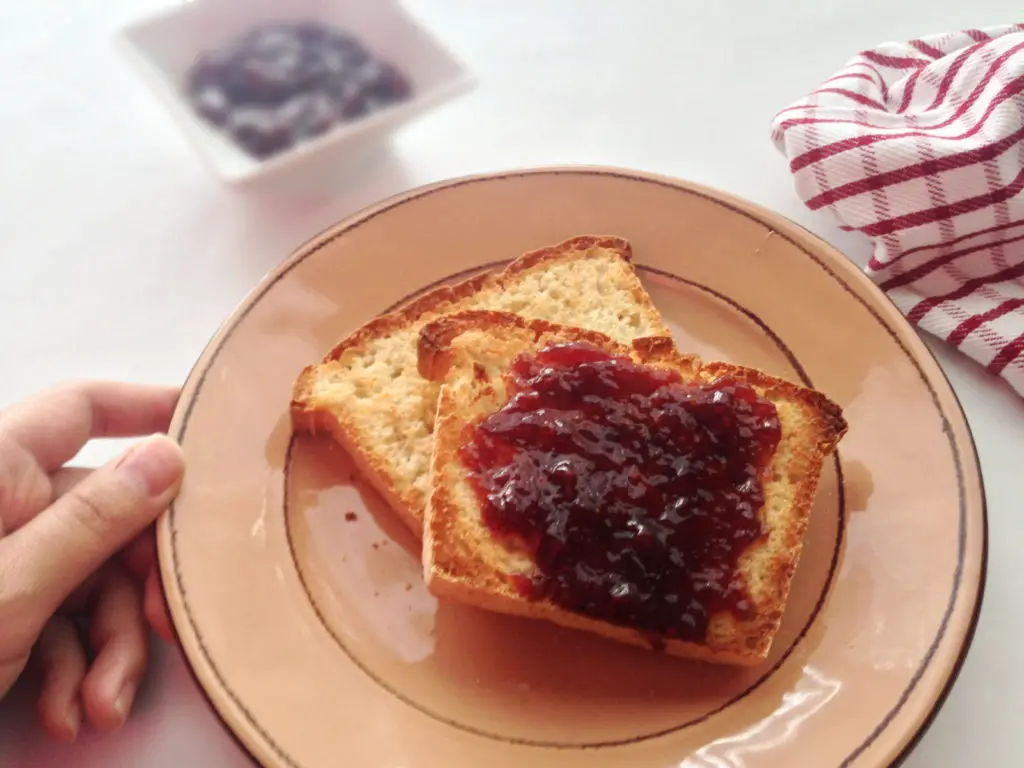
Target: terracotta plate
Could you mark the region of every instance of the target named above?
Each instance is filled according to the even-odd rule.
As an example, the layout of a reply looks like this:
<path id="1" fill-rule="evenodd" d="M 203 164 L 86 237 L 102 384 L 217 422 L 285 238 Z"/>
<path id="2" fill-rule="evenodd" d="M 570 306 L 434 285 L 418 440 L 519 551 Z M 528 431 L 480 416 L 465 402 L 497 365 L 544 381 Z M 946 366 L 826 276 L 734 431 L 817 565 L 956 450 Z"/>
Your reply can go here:
<path id="1" fill-rule="evenodd" d="M 194 672 L 225 722 L 259 761 L 274 768 L 519 766 L 879 766 L 899 760 L 926 726 L 958 671 L 974 627 L 984 575 L 986 525 L 981 479 L 968 427 L 941 370 L 893 306 L 837 251 L 778 215 L 702 187 L 635 173 L 595 169 L 549 169 L 467 179 L 414 191 L 358 215 L 309 242 L 258 287 L 214 338 L 188 380 L 173 428 L 189 458 L 184 492 L 160 525 L 160 558 L 173 617 Z M 422 587 L 416 543 L 327 440 L 291 439 L 287 409 L 293 377 L 359 324 L 431 286 L 577 234 L 617 234 L 631 239 L 642 279 L 685 350 L 761 368 L 821 388 L 844 407 L 851 429 L 824 475 L 783 628 L 768 663 L 745 672 L 680 661 L 536 622 L 491 615 L 434 600 Z"/>

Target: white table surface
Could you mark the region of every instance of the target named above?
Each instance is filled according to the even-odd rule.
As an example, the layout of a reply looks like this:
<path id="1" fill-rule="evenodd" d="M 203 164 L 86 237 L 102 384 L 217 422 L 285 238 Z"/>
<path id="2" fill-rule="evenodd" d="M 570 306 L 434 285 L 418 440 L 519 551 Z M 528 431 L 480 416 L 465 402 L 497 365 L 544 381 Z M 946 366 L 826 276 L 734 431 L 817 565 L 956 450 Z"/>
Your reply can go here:
<path id="1" fill-rule="evenodd" d="M 181 383 L 210 335 L 263 274 L 315 232 L 383 196 L 455 175 L 550 163 L 612 164 L 674 175 L 724 188 L 787 214 L 863 261 L 867 245 L 803 209 L 767 133 L 773 114 L 835 71 L 852 53 L 884 40 L 1015 21 L 1005 0 L 775 0 L 634 0 L 407 0 L 407 5 L 467 63 L 478 79 L 477 90 L 409 127 L 395 139 L 392 152 L 356 177 L 338 180 L 336 192 L 311 200 L 267 202 L 232 194 L 208 176 L 155 100 L 138 83 L 110 43 L 119 24 L 173 0 L 35 0 L 0 3 L 0 174 L 0 405 L 61 379 L 84 376 Z M 1024 671 L 1017 649 L 1024 627 L 1022 538 L 1024 519 L 1016 489 L 1024 447 L 1024 404 L 974 364 L 933 344 L 961 399 L 978 444 L 989 501 L 991 540 L 985 605 L 972 651 L 945 708 L 906 765 L 912 768 L 1024 765 L 1024 745 L 1016 712 L 1024 712 Z M 73 748 L 49 743 L 38 730 L 26 691 L 17 689 L 0 704 L 0 767 L 241 768 L 251 765 L 206 706 L 178 651 L 162 649 L 129 723 L 114 735 L 85 734 Z M 86 458 L 104 460 L 115 446 L 95 446 Z"/>

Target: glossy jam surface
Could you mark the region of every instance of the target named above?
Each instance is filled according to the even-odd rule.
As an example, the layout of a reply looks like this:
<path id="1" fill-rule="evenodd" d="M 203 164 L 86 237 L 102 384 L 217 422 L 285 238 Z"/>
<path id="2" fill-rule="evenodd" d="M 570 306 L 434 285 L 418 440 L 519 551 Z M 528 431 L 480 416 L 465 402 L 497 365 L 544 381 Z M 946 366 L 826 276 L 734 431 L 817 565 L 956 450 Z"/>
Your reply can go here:
<path id="1" fill-rule="evenodd" d="M 188 73 L 186 88 L 192 107 L 208 122 L 227 132 L 239 146 L 255 157 L 264 158 L 321 135 L 340 124 L 360 118 L 410 97 L 412 88 L 407 78 L 390 64 L 375 57 L 362 42 L 349 33 L 313 22 L 270 23 L 257 27 L 225 47 L 202 54 Z"/>
<path id="2" fill-rule="evenodd" d="M 677 372 L 640 365 L 581 343 L 550 346 L 533 355 L 521 355 L 512 366 L 509 401 L 499 410 L 468 428 L 460 455 L 482 499 L 484 524 L 498 537 L 519 542 L 535 560 L 538 575 L 520 578 L 519 587 L 529 599 L 548 599 L 566 609 L 660 636 L 700 642 L 705 638 L 709 615 L 729 609 L 742 619 L 753 610 L 737 562 L 744 550 L 762 537 L 763 476 L 781 437 L 776 408 L 744 383 L 726 379 L 700 385 L 684 382 Z"/>

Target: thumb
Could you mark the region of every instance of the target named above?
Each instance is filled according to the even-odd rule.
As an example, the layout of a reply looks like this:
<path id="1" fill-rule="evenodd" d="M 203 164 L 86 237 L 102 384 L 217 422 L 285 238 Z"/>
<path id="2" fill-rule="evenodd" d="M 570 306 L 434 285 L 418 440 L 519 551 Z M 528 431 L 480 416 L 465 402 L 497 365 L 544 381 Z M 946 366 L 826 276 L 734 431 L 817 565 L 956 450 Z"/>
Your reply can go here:
<path id="1" fill-rule="evenodd" d="M 181 450 L 169 437 L 157 435 L 138 442 L 119 458 L 92 473 L 23 527 L 0 542 L 0 568 L 19 594 L 31 601 L 33 618 L 44 622 L 76 588 L 105 562 L 149 525 L 168 505 L 180 487 L 185 464 Z"/>

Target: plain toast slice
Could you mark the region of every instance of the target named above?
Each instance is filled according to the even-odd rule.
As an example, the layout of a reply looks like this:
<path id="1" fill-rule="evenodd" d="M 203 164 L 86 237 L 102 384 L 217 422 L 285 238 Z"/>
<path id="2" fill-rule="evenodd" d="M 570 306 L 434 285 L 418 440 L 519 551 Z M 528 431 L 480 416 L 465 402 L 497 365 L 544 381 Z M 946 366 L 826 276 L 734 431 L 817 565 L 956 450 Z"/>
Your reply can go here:
<path id="1" fill-rule="evenodd" d="M 421 333 L 420 355 L 423 372 L 443 384 L 440 391 L 423 552 L 425 580 L 431 593 L 497 612 L 549 620 L 560 625 L 594 632 L 624 643 L 652 647 L 652 635 L 624 626 L 616 626 L 544 601 L 527 600 L 515 587 L 516 575 L 536 573 L 536 566 L 527 553 L 494 537 L 483 522 L 480 500 L 459 454 L 468 426 L 499 409 L 508 400 L 506 376 L 514 359 L 522 352 L 535 352 L 553 343 L 588 342 L 614 354 L 629 356 L 636 362 L 679 370 L 685 380 L 709 382 L 725 375 L 747 383 L 777 407 L 782 436 L 765 475 L 765 503 L 760 514 L 767 535 L 743 551 L 737 565 L 754 607 L 752 620 L 740 620 L 731 611 L 711 615 L 704 643 L 654 637 L 654 644 L 672 655 L 749 666 L 765 659 L 780 624 L 823 464 L 847 429 L 839 407 L 822 394 L 753 369 L 681 355 L 664 339 L 640 339 L 628 347 L 599 333 L 493 312 L 467 312 L 448 316 L 426 326 Z"/>
<path id="2" fill-rule="evenodd" d="M 468 309 L 500 310 L 600 331 L 618 341 L 628 343 L 635 337 L 670 335 L 633 269 L 630 244 L 622 238 L 583 236 L 525 254 L 497 273 L 485 273 L 456 285 L 438 288 L 396 311 L 373 320 L 340 342 L 319 364 L 304 368 L 294 386 L 290 409 L 295 430 L 329 434 L 350 453 L 362 473 L 418 536 L 422 533 L 434 421 L 439 385 L 419 375 L 416 348 L 421 327 L 445 314 Z"/>

